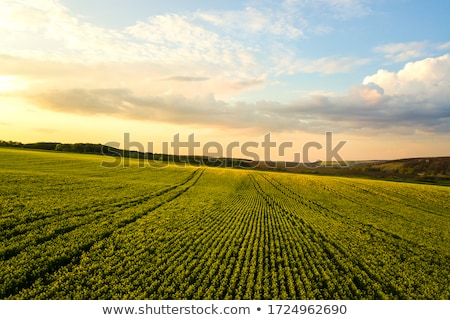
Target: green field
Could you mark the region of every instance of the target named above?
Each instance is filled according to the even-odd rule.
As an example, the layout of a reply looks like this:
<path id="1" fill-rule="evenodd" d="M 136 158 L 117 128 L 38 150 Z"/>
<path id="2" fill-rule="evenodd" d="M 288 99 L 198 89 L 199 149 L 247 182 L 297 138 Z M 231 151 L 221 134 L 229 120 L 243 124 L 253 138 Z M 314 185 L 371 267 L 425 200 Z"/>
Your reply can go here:
<path id="1" fill-rule="evenodd" d="M 450 299 L 450 188 L 446 187 L 360 179 L 216 168 L 164 166 L 156 161 L 151 167 L 141 168 L 132 159 L 130 168 L 103 168 L 99 165 L 106 157 L 0 148 L 0 298 L 5 299 Z"/>

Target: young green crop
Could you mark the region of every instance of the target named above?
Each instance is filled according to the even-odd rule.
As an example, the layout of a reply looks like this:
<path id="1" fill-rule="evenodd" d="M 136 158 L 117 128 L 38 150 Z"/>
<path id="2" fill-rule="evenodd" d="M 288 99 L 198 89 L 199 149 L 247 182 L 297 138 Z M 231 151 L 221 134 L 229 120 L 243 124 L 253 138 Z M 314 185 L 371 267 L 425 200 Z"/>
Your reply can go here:
<path id="1" fill-rule="evenodd" d="M 104 158 L 100 156 L 0 149 L 0 298 L 5 299 L 450 299 L 450 188 L 444 187 L 344 178 L 228 169 L 175 166 L 156 168 L 157 162 L 150 167 L 140 168 L 131 160 L 131 168 L 103 168 L 99 165 Z"/>

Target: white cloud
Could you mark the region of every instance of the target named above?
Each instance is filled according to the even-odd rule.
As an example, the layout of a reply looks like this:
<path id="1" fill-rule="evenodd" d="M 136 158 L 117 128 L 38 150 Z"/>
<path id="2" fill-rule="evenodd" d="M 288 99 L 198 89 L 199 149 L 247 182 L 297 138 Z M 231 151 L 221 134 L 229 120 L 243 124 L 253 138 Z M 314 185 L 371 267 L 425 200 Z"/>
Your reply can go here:
<path id="1" fill-rule="evenodd" d="M 283 6 L 289 10 L 294 10 L 301 11 L 307 9 L 317 15 L 337 19 L 345 20 L 356 17 L 363 17 L 373 13 L 368 0 L 285 0 Z"/>
<path id="2" fill-rule="evenodd" d="M 165 81 L 174 81 L 189 82 L 206 81 L 210 79 L 211 78 L 205 77 L 187 76 L 170 76 L 172 77 L 167 77 L 160 80 Z"/>
<path id="3" fill-rule="evenodd" d="M 367 58 L 343 57 L 338 57 L 334 58 L 327 57 L 323 58 L 311 60 L 301 59 L 293 62 L 292 69 L 294 73 L 300 72 L 309 73 L 318 73 L 327 74 L 340 73 L 347 72 L 354 68 L 368 63 L 371 60 Z"/>
<path id="4" fill-rule="evenodd" d="M 395 43 L 391 43 L 383 45 L 378 46 L 373 49 L 377 52 L 383 53 L 386 59 L 396 62 L 401 62 L 410 60 L 414 58 L 420 57 L 424 55 L 426 48 L 430 45 L 425 40 L 421 42 Z"/>
<path id="5" fill-rule="evenodd" d="M 261 66 L 255 56 L 252 48 L 230 38 L 208 30 L 194 22 L 192 17 L 170 14 L 151 17 L 146 21 L 139 21 L 123 30 L 116 30 L 98 27 L 90 23 L 80 21 L 56 0 L 41 0 L 34 2 L 18 0 L 16 1 L 3 1 L 0 13 L 0 55 L 4 55 L 1 64 L 6 65 L 5 57 L 19 57 L 25 59 L 26 63 L 41 71 L 41 75 L 46 78 L 54 71 L 60 73 L 65 69 L 88 69 L 86 76 L 79 80 L 71 79 L 70 83 L 84 85 L 89 81 L 106 86 L 112 82 L 107 76 L 115 80 L 117 84 L 122 82 L 111 70 L 127 75 L 129 84 L 140 80 L 157 79 L 185 74 L 193 77 L 214 78 L 201 90 L 200 94 L 213 91 L 218 93 L 228 91 L 236 91 L 236 86 L 223 87 L 233 82 L 248 81 L 260 77 Z M 147 72 L 146 78 L 142 79 L 142 72 L 134 68 L 140 63 Z M 17 70 L 22 70 L 17 59 L 12 62 Z M 188 89 L 179 84 L 179 93 L 184 94 Z M 127 65 L 136 73 L 124 71 Z M 53 83 L 56 89 L 60 87 L 60 83 Z M 173 89 L 166 84 L 165 91 Z M 73 72 L 68 72 L 67 77 L 72 77 Z M 47 78 L 47 87 L 52 80 Z M 137 87 L 142 87 L 145 82 L 141 82 Z M 4 68 L 0 73 L 6 73 Z M 162 84 L 155 87 L 161 88 Z"/>
<path id="6" fill-rule="evenodd" d="M 244 68 L 255 63 L 251 50 L 239 43 L 230 39 L 222 37 L 218 34 L 208 30 L 191 22 L 188 17 L 169 14 L 149 18 L 146 22 L 139 21 L 136 24 L 125 29 L 125 33 L 136 39 L 141 40 L 140 46 L 143 48 L 152 48 L 146 55 L 147 59 L 151 60 L 154 55 L 153 51 L 157 51 L 160 63 L 185 62 L 191 62 L 206 63 L 225 66 L 229 68 Z"/>
<path id="7" fill-rule="evenodd" d="M 282 74 L 307 73 L 315 72 L 325 74 L 346 72 L 369 61 L 352 57 L 325 57 L 310 60 L 299 57 L 290 40 L 303 38 L 305 27 L 311 32 L 328 32 L 325 26 L 312 26 L 295 10 L 248 7 L 241 11 L 215 12 L 199 12 L 191 14 L 167 14 L 150 17 L 121 30 L 103 28 L 87 22 L 81 21 L 56 0 L 41 0 L 34 2 L 23 0 L 10 1 L 3 0 L 0 15 L 0 54 L 4 55 L 1 62 L 10 72 L 22 72 L 29 78 L 33 78 L 32 89 L 51 87 L 58 90 L 65 85 L 59 76 L 64 73 L 67 82 L 78 88 L 85 88 L 96 85 L 102 87 L 132 87 L 134 92 L 148 91 L 151 95 L 163 92 L 174 92 L 185 95 L 214 93 L 221 96 L 264 85 L 266 79 Z M 198 86 L 194 88 L 191 81 L 168 81 L 156 84 L 155 80 L 164 78 L 187 77 L 209 80 L 195 81 Z M 20 65 L 20 58 L 13 61 L 14 69 L 6 63 L 6 57 L 20 57 L 32 70 L 25 70 Z M 250 42 L 245 37 L 246 32 L 260 35 Z M 34 77 L 39 69 L 42 79 Z M 78 76 L 82 69 L 85 73 L 83 77 Z M 334 7 L 345 5 L 335 2 Z M 275 49 L 285 46 L 286 50 Z"/>
<path id="8" fill-rule="evenodd" d="M 219 65 L 210 65 L 180 62 L 169 64 L 160 64 L 156 62 L 143 61 L 131 62 L 113 62 L 107 61 L 100 63 L 63 62 L 21 58 L 0 54 L 0 78 L 4 80 L 0 82 L 0 91 L 6 91 L 7 88 L 17 90 L 21 88 L 33 92 L 44 92 L 50 90 L 66 90 L 70 88 L 84 88 L 88 89 L 103 88 L 115 88 L 130 89 L 136 94 L 159 95 L 169 92 L 190 97 L 197 95 L 204 95 L 213 92 L 220 97 L 228 97 L 229 95 L 265 85 L 267 77 L 264 73 L 251 76 L 240 70 L 228 70 Z"/>
<path id="9" fill-rule="evenodd" d="M 450 40 L 449 42 L 443 43 L 438 45 L 437 48 L 439 50 L 445 50 L 450 48 Z"/>
<path id="10" fill-rule="evenodd" d="M 145 61 L 161 63 L 210 63 L 231 69 L 236 68 L 242 70 L 254 63 L 254 58 L 251 51 L 240 43 L 221 36 L 191 22 L 188 17 L 172 14 L 151 17 L 147 22 L 138 22 L 134 25 L 120 31 L 98 27 L 92 24 L 80 21 L 71 15 L 67 9 L 56 1 L 44 0 L 33 2 L 19 0 L 3 2 L 0 14 L 0 31 L 2 35 L 0 42 L 0 53 L 28 58 L 40 58 L 46 60 L 87 63 L 109 62 L 130 62 Z"/>
<path id="11" fill-rule="evenodd" d="M 243 10 L 237 11 L 215 12 L 199 12 L 194 16 L 203 21 L 222 28 L 230 33 L 238 31 L 237 37 L 243 35 L 255 33 L 264 34 L 270 34 L 281 37 L 283 39 L 296 39 L 304 36 L 303 29 L 307 23 L 300 17 L 291 15 L 289 12 L 270 9 L 258 9 L 251 7 L 247 7 Z"/>
<path id="12" fill-rule="evenodd" d="M 434 55 L 442 54 L 442 51 L 447 51 L 450 47 L 450 42 L 441 43 L 437 43 L 429 41 L 416 41 L 412 42 L 408 42 L 390 43 L 378 46 L 374 48 L 375 52 L 384 54 L 384 56 L 388 61 L 393 63 L 410 61 L 418 58 L 423 57 Z"/>
<path id="13" fill-rule="evenodd" d="M 59 61 L 81 61 L 85 62 L 98 61 L 103 59 L 120 60 L 129 58 L 132 49 L 125 42 L 121 34 L 115 31 L 100 28 L 88 23 L 82 23 L 72 16 L 67 9 L 58 2 L 49 0 L 29 1 L 17 0 L 19 1 L 3 1 L 0 16 L 0 31 L 2 35 L 0 41 L 2 53 L 16 55 L 24 57 L 43 57 Z"/>
<path id="14" fill-rule="evenodd" d="M 308 59 L 300 57 L 292 50 L 288 47 L 280 45 L 272 48 L 273 52 L 271 53 L 273 65 L 273 72 L 278 75 L 283 74 L 310 73 L 331 74 L 348 72 L 356 67 L 364 65 L 372 61 L 368 58 L 346 57 L 324 57 L 316 59 Z"/>
<path id="15" fill-rule="evenodd" d="M 253 103 L 227 102 L 229 95 L 265 85 L 272 75 L 304 73 L 328 74 L 349 71 L 353 68 L 369 63 L 369 59 L 342 56 L 305 59 L 289 44 L 289 37 L 298 39 L 303 36 L 305 21 L 294 22 L 297 12 L 273 11 L 251 8 L 239 12 L 237 22 L 231 13 L 200 12 L 190 15 L 167 14 L 151 17 L 120 31 L 102 28 L 77 20 L 58 1 L 42 0 L 31 3 L 23 0 L 4 1 L 0 17 L 0 75 L 4 80 L 4 88 L 13 81 L 27 85 L 17 94 L 38 106 L 60 112 L 87 114 L 105 114 L 123 118 L 143 120 L 157 120 L 185 124 L 198 123 L 209 126 L 248 127 L 278 131 L 299 129 L 313 131 L 334 130 L 413 130 L 450 132 L 450 55 L 407 63 L 403 69 L 396 72 L 382 70 L 365 78 L 362 84 L 352 87 L 346 95 L 313 94 L 309 97 L 287 104 L 270 101 L 258 101 Z M 427 41 L 381 45 L 376 49 L 395 61 L 425 53 Z M 232 37 L 225 30 L 231 23 L 233 31 L 242 30 L 271 37 L 270 47 L 247 46 L 240 36 Z M 327 1 L 327 10 L 344 11 L 354 5 L 364 12 L 364 1 Z M 286 6 L 315 6 L 312 1 L 290 2 Z M 285 41 L 277 41 L 282 34 Z"/>
<path id="16" fill-rule="evenodd" d="M 366 0 L 288 0 L 283 2 L 281 6 L 277 6 L 257 8 L 249 6 L 241 10 L 215 12 L 198 11 L 195 17 L 213 26 L 220 27 L 224 30 L 228 30 L 229 34 L 233 33 L 237 37 L 252 34 L 268 35 L 277 36 L 279 41 L 290 40 L 308 37 L 309 34 L 316 35 L 322 35 L 330 32 L 333 29 L 326 23 L 333 19 L 344 20 L 356 17 L 362 17 L 372 13 L 368 5 Z"/>
<path id="17" fill-rule="evenodd" d="M 366 77 L 363 82 L 364 84 L 375 83 L 384 89 L 386 94 L 391 95 L 425 96 L 429 99 L 433 100 L 445 97 L 450 98 L 450 69 L 450 55 L 447 54 L 436 58 L 429 58 L 414 62 L 410 62 L 405 65 L 403 69 L 398 72 L 391 72 L 384 70 L 379 70 L 376 74 Z"/>
<path id="18" fill-rule="evenodd" d="M 257 101 L 253 103 L 236 102 L 232 103 L 217 98 L 212 94 L 182 95 L 172 91 L 161 94 L 137 93 L 128 87 L 119 88 L 93 89 L 68 87 L 55 90 L 29 90 L 21 95 L 27 98 L 29 102 L 42 108 L 60 112 L 83 114 L 101 114 L 118 117 L 146 121 L 160 121 L 185 125 L 198 124 L 206 127 L 249 128 L 259 131 L 292 131 L 299 130 L 315 132 L 330 130 L 338 132 L 407 133 L 421 132 L 450 133 L 450 54 L 435 58 L 430 58 L 406 64 L 404 68 L 396 72 L 380 70 L 375 74 L 365 78 L 362 84 L 351 87 L 345 95 L 317 93 L 285 105 L 274 101 Z M 243 87 L 258 85 L 264 78 L 233 83 L 239 91 Z M 183 78 L 181 82 L 189 85 L 193 81 Z M 159 81 L 159 83 L 166 83 L 171 81 Z"/>

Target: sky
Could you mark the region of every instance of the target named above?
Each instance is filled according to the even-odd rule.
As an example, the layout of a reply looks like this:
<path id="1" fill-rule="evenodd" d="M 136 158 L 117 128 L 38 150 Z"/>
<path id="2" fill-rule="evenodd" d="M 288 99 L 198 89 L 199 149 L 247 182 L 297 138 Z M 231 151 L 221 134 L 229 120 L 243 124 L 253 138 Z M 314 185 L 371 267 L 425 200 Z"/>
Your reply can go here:
<path id="1" fill-rule="evenodd" d="M 257 142 L 252 151 L 264 157 L 263 140 L 268 133 L 277 146 L 271 149 L 271 160 L 290 160 L 310 142 L 318 142 L 323 148 L 313 148 L 309 160 L 325 160 L 326 132 L 332 132 L 332 145 L 347 141 L 338 152 L 346 160 L 390 159 L 412 157 L 450 155 L 450 1 L 380 0 L 191 1 L 105 0 L 0 0 L 0 139 L 27 143 L 40 141 L 102 143 L 118 142 L 125 148 L 124 135 L 145 146 L 152 141 L 155 152 L 162 152 L 163 142 L 172 143 L 176 134 L 185 142 L 192 133 L 200 144 L 194 153 L 203 154 L 202 146 L 217 142 L 225 147 L 232 143 Z M 293 146 L 283 154 L 277 147 L 285 141 Z M 236 147 L 232 156 L 240 156 L 240 149 Z"/>

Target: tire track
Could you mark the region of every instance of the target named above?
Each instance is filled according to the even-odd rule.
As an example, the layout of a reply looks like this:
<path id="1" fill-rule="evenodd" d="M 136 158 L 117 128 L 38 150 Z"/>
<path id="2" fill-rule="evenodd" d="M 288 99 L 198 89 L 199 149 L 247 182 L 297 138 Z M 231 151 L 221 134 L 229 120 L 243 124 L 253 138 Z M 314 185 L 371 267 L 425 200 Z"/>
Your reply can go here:
<path id="1" fill-rule="evenodd" d="M 59 221 L 67 217 L 72 217 L 76 216 L 81 218 L 89 214 L 89 212 L 93 212 L 99 215 L 106 212 L 107 213 L 111 211 L 124 210 L 128 208 L 142 203 L 152 198 L 152 197 L 160 195 L 184 184 L 191 179 L 195 171 L 190 174 L 181 182 L 165 188 L 156 191 L 148 195 L 143 196 L 130 199 L 111 202 L 104 200 L 93 205 L 84 205 L 80 207 L 66 210 L 61 214 L 62 209 L 58 208 L 57 210 L 52 211 L 48 214 L 41 215 L 35 219 L 21 219 L 24 221 L 14 224 L 11 229 L 11 225 L 4 222 L 0 226 L 5 228 L 6 232 L 2 233 L 0 240 L 4 241 L 19 235 L 26 234 L 27 232 L 53 224 L 55 219 Z"/>
<path id="2" fill-rule="evenodd" d="M 154 200 L 158 200 L 162 197 L 161 201 L 150 201 L 155 203 L 142 204 L 137 208 L 142 210 L 136 212 L 130 209 L 130 215 L 117 221 L 109 219 L 102 219 L 102 221 L 95 221 L 84 228 L 77 228 L 67 233 L 58 236 L 44 243 L 32 247 L 28 247 L 9 260 L 0 262 L 0 267 L 4 271 L 0 282 L 4 284 L 0 288 L 0 297 L 4 298 L 16 294 L 21 290 L 30 286 L 37 280 L 44 278 L 49 274 L 53 273 L 65 266 L 71 263 L 77 263 L 84 252 L 89 251 L 94 244 L 110 236 L 118 230 L 130 224 L 147 215 L 158 208 L 169 203 L 180 196 L 196 184 L 203 174 L 204 169 L 197 169 L 186 179 L 180 184 L 169 188 L 156 194 Z M 119 214 L 115 212 L 115 217 Z M 121 210 L 120 214 L 124 214 Z"/>
<path id="3" fill-rule="evenodd" d="M 46 221 L 51 230 L 47 230 L 41 226 L 37 227 L 32 222 L 27 229 L 33 230 L 31 232 L 23 231 L 23 237 L 15 236 L 1 242 L 0 253 L 0 259 L 5 260 L 9 259 L 17 255 L 26 247 L 39 245 L 49 241 L 56 237 L 74 230 L 81 227 L 97 222 L 106 216 L 107 219 L 112 210 L 116 214 L 145 203 L 169 192 L 188 183 L 195 176 L 196 170 L 180 183 L 162 189 L 154 192 L 149 195 L 137 198 L 130 201 L 118 201 L 106 207 L 101 210 L 97 210 L 97 207 L 88 208 L 86 210 L 94 211 L 94 214 L 87 213 L 80 215 L 76 213 L 87 208 L 71 211 L 60 216 L 57 221 L 58 227 L 52 228 L 53 221 Z"/>

